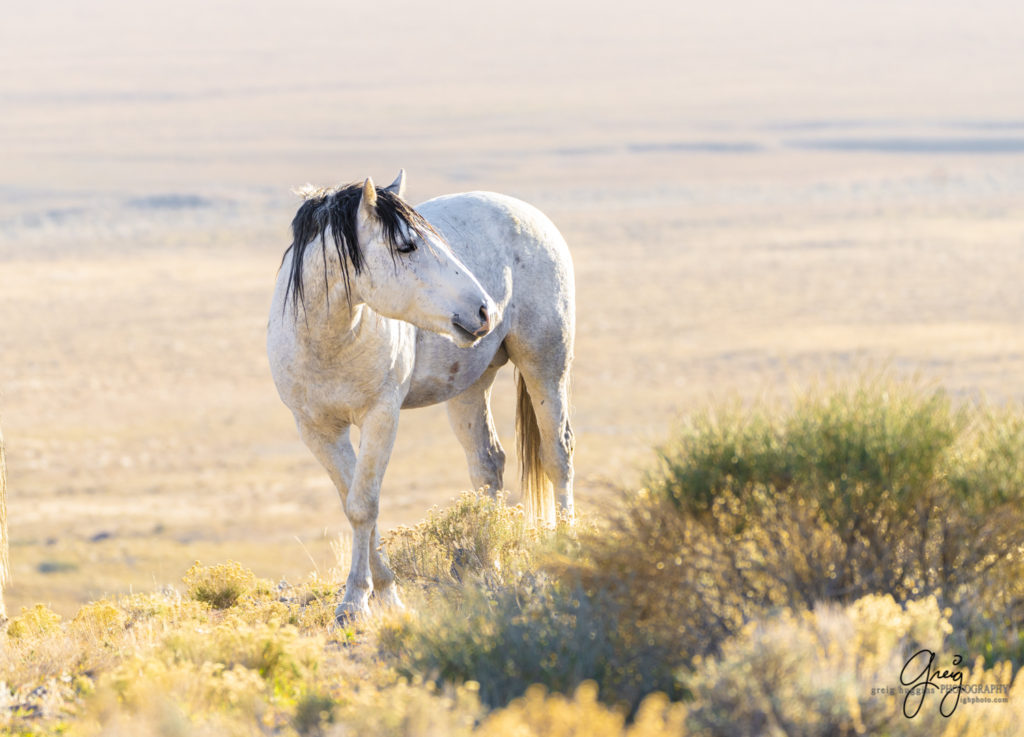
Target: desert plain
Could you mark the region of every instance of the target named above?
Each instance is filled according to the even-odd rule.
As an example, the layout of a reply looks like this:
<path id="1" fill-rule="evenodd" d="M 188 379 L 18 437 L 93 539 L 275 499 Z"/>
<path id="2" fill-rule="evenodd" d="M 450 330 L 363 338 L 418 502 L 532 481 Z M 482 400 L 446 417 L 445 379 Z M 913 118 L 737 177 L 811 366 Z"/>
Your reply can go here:
<path id="1" fill-rule="evenodd" d="M 547 212 L 569 241 L 576 268 L 578 324 L 573 390 L 578 506 L 585 513 L 602 510 L 640 482 L 654 447 L 701 408 L 730 402 L 787 401 L 794 389 L 883 371 L 945 389 L 958 401 L 1019 405 L 1024 396 L 1024 47 L 1015 36 L 1024 12 L 1012 3 L 791 3 L 648 3 L 641 9 L 582 3 L 419 4 L 186 2 L 158 7 L 117 0 L 85 5 L 61 1 L 7 10 L 0 36 L 0 421 L 7 441 L 12 582 L 6 596 L 10 611 L 41 601 L 67 616 L 88 599 L 176 584 L 193 561 L 238 560 L 264 578 L 295 580 L 338 567 L 331 545 L 348 527 L 334 489 L 303 444 L 271 381 L 263 346 L 270 296 L 297 202 L 291 188 L 373 178 L 384 185 L 404 166 L 413 203 L 451 192 L 484 189 L 518 196 Z M 413 523 L 469 486 L 464 458 L 441 406 L 405 412 L 382 494 L 382 527 Z M 498 378 L 493 407 L 509 460 L 505 478 L 516 499 L 512 378 L 509 368 Z"/>

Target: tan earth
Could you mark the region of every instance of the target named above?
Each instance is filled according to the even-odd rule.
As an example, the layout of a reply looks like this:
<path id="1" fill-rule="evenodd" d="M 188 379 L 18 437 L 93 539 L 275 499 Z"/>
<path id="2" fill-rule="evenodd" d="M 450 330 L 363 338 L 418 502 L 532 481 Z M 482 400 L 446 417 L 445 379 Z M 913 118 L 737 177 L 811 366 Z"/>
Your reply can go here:
<path id="1" fill-rule="evenodd" d="M 605 508 L 618 489 L 636 486 L 656 444 L 694 409 L 716 402 L 781 397 L 818 380 L 886 370 L 946 388 L 961 400 L 1019 403 L 1024 396 L 1024 100 L 1018 3 L 950 3 L 786 3 L 783 11 L 751 0 L 706 6 L 657 0 L 636 11 L 621 4 L 447 2 L 443 12 L 418 3 L 343 4 L 242 2 L 149 4 L 114 0 L 88 5 L 62 0 L 19 8 L 0 32 L 0 411 L 7 444 L 13 583 L 7 594 L 9 610 L 42 601 L 69 615 L 85 599 L 176 583 L 192 561 L 238 560 L 264 577 L 297 579 L 337 565 L 327 543 L 348 528 L 328 478 L 306 451 L 270 380 L 263 344 L 270 294 L 296 203 L 292 186 L 391 177 L 406 167 L 413 202 L 457 190 L 488 189 L 520 196 L 550 214 L 571 244 L 577 270 L 579 325 L 574 387 L 578 503 L 585 512 Z M 383 491 L 383 526 L 415 522 L 469 485 L 463 457 L 440 406 L 406 413 Z M 511 371 L 499 381 L 495 405 L 503 443 L 513 449 Z"/>

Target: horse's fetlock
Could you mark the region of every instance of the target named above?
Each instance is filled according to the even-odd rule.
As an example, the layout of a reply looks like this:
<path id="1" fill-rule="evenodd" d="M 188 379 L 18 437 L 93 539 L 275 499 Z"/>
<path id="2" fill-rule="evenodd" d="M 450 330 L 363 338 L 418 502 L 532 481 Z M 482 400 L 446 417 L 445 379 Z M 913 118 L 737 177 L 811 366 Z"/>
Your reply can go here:
<path id="1" fill-rule="evenodd" d="M 358 591 L 366 593 L 372 591 L 374 587 L 373 582 L 369 574 L 364 576 L 356 574 L 351 574 L 346 582 L 346 590 L 352 592 Z"/>

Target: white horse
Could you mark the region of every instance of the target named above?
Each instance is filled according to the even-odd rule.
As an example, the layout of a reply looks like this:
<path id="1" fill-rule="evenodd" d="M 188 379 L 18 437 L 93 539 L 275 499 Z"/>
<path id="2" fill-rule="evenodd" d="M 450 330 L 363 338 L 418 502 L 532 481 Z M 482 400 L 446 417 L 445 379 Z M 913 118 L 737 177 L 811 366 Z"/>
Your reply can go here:
<path id="1" fill-rule="evenodd" d="M 332 477 L 353 530 L 352 562 L 343 600 L 335 612 L 339 619 L 366 611 L 372 591 L 385 604 L 400 605 L 391 570 L 380 546 L 377 524 L 381 483 L 395 440 L 400 409 L 447 402 L 450 421 L 466 452 L 472 485 L 496 492 L 503 487 L 504 455 L 490 412 L 491 387 L 498 369 L 510 359 L 518 369 L 517 433 L 527 511 L 537 520 L 550 525 L 555 515 L 555 498 L 566 513 L 573 515 L 573 441 L 567 397 L 575 324 L 573 268 L 566 243 L 551 221 L 531 205 L 503 195 L 478 192 L 449 195 L 430 200 L 414 210 L 404 200 L 404 169 L 390 186 L 378 189 L 371 181 L 330 190 L 308 191 L 293 221 L 293 241 L 281 262 L 268 325 L 268 356 L 278 392 L 295 417 L 301 438 Z M 352 424 L 361 429 L 358 455 L 348 437 Z"/>

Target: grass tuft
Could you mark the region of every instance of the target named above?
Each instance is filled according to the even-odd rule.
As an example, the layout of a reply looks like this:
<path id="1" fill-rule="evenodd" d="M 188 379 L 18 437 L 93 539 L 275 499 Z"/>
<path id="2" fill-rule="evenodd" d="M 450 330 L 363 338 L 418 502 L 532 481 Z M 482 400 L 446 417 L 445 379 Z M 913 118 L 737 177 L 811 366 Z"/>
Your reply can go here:
<path id="1" fill-rule="evenodd" d="M 198 560 L 186 573 L 183 580 L 189 596 L 193 599 L 208 604 L 216 609 L 226 609 L 236 605 L 242 597 L 251 595 L 261 588 L 265 590 L 271 588 L 269 582 L 260 582 L 252 571 L 246 569 L 234 561 L 212 566 L 202 566 Z"/>

